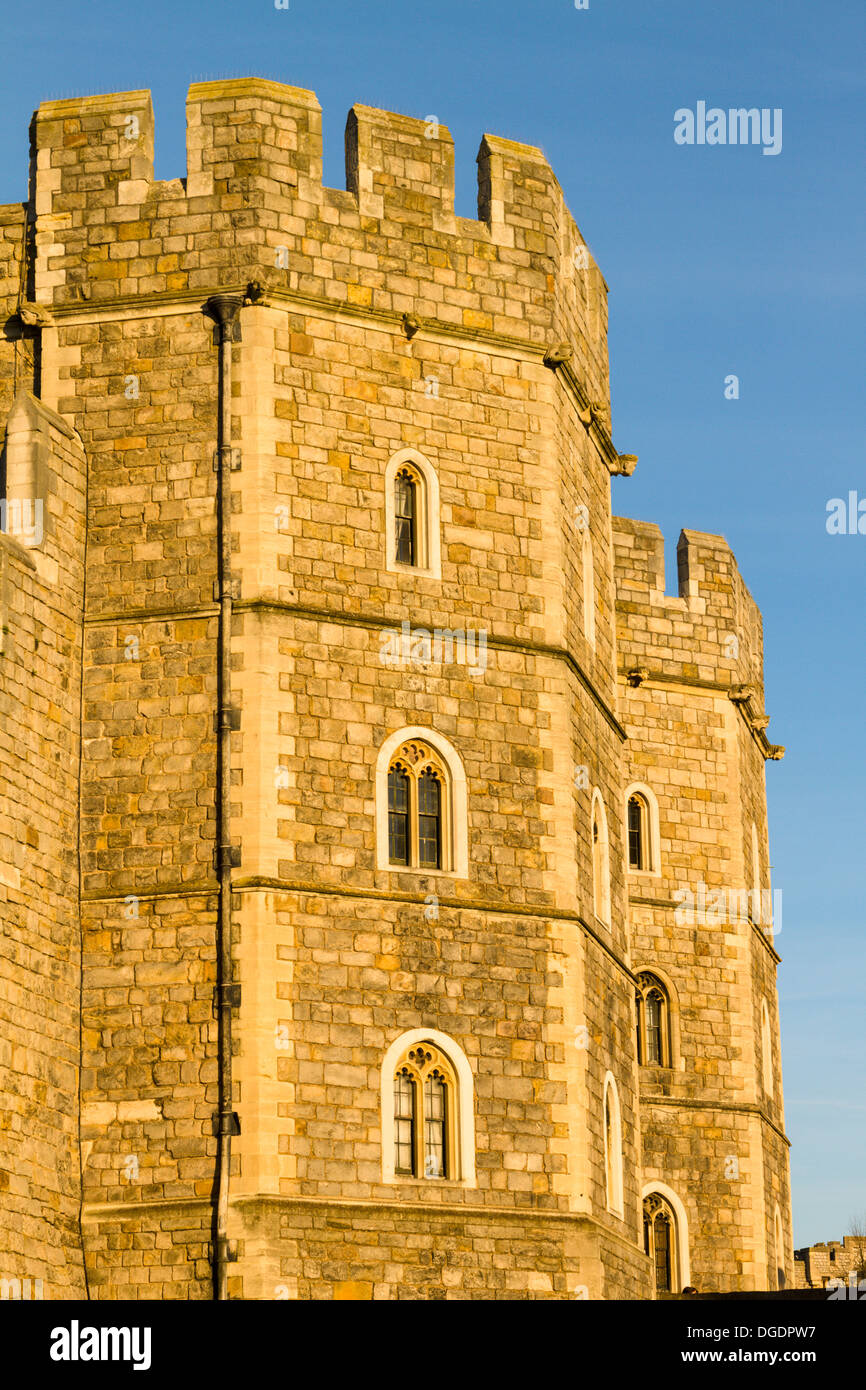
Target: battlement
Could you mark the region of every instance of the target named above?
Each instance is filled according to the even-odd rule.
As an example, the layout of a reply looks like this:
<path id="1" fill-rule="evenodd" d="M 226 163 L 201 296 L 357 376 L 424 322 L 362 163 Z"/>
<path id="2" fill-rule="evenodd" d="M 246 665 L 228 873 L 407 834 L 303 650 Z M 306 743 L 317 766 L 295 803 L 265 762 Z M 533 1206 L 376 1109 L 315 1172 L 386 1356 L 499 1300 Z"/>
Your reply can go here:
<path id="1" fill-rule="evenodd" d="M 657 524 L 613 517 L 617 617 L 621 659 L 627 669 L 656 670 L 668 676 L 754 688 L 755 707 L 763 707 L 763 651 L 761 614 L 742 578 L 734 556 L 724 536 L 683 529 L 677 543 L 678 595 L 668 595 L 665 590 L 665 552 L 663 535 Z"/>
<path id="2" fill-rule="evenodd" d="M 346 124 L 346 189 L 323 186 L 321 109 L 313 92 L 253 78 L 192 84 L 187 98 L 187 169 L 185 179 L 153 180 L 154 123 L 150 93 L 145 90 L 42 103 L 31 124 L 36 253 L 34 300 L 57 311 L 150 295 L 192 298 L 255 279 L 274 292 L 320 298 L 337 308 L 412 315 L 448 326 L 525 341 L 537 348 L 565 342 L 575 353 L 592 400 L 607 400 L 607 286 L 565 204 L 561 189 L 543 153 L 531 146 L 485 134 L 478 155 L 478 218 L 454 216 L 454 143 L 444 124 L 354 105 Z"/>

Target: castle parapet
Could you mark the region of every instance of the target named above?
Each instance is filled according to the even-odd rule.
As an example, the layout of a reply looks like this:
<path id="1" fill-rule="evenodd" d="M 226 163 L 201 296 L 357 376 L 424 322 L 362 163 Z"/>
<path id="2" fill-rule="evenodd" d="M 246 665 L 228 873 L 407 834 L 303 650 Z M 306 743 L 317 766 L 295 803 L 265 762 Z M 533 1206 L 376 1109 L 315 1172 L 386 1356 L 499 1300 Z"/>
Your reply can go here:
<path id="1" fill-rule="evenodd" d="M 620 663 L 625 673 L 641 671 L 703 684 L 729 686 L 748 706 L 748 716 L 759 723 L 763 708 L 763 651 L 761 615 L 739 572 L 734 555 L 724 537 L 683 529 L 677 545 L 678 594 L 665 593 L 664 537 L 656 524 L 616 517 L 613 521 Z"/>
<path id="2" fill-rule="evenodd" d="M 416 118 L 355 104 L 346 125 L 346 190 L 322 187 L 322 115 L 315 93 L 258 78 L 193 83 L 187 99 L 187 169 L 185 179 L 153 180 L 154 126 L 150 94 L 143 90 L 42 103 L 31 124 L 36 225 L 35 302 L 61 312 L 148 295 L 191 299 L 258 280 L 270 290 L 400 319 L 407 311 L 430 326 L 505 337 L 541 356 L 562 344 L 570 347 L 584 398 L 607 411 L 606 285 L 566 206 L 563 193 L 543 152 L 530 145 L 485 134 L 478 155 L 478 217 L 454 216 L 454 143 L 438 116 Z"/>

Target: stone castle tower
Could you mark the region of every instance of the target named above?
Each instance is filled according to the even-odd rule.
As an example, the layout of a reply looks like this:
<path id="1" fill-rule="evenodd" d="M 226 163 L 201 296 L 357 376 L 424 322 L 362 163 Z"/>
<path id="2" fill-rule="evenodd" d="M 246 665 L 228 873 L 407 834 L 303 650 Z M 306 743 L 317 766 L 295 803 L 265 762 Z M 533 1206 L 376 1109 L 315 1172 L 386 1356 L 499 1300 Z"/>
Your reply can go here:
<path id="1" fill-rule="evenodd" d="M 151 99 L 145 90 L 42 104 L 34 117 L 29 201 L 0 208 L 5 509 L 0 548 L 2 755 L 0 793 L 0 1278 L 42 1280 L 48 1298 L 646 1298 L 683 1288 L 761 1290 L 793 1277 L 787 1149 L 783 1125 L 773 935 L 762 907 L 769 887 L 764 760 L 782 754 L 765 737 L 760 616 L 721 537 L 682 533 L 679 597 L 666 595 L 659 529 L 611 517 L 610 478 L 635 466 L 610 440 L 606 286 L 538 149 L 489 136 L 480 145 L 478 220 L 453 214 L 453 144 L 445 127 L 356 105 L 346 125 L 347 190 L 322 187 L 320 107 L 312 93 L 257 79 L 193 85 L 188 96 L 188 177 L 155 183 Z"/>

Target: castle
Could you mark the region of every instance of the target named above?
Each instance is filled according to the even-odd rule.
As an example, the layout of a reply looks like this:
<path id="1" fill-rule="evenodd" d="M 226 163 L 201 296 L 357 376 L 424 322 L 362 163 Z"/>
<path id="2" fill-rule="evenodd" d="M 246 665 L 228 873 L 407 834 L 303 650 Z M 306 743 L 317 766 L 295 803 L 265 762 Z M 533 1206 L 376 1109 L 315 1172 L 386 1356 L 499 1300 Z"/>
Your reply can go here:
<path id="1" fill-rule="evenodd" d="M 760 616 L 722 537 L 682 532 L 677 597 L 665 593 L 663 541 L 657 526 L 611 516 L 610 479 L 635 468 L 610 437 L 606 286 L 540 150 L 487 135 L 480 144 L 478 220 L 454 215 L 452 138 L 443 126 L 356 105 L 346 124 L 346 191 L 322 186 L 320 106 L 312 93 L 255 78 L 195 84 L 189 92 L 187 178 L 153 181 L 153 110 L 146 90 L 44 103 L 34 115 L 29 200 L 0 208 L 0 408 L 5 423 L 0 656 L 0 1277 L 41 1283 L 49 1299 L 643 1299 L 698 1290 L 771 1290 L 793 1280 L 787 1141 L 784 1130 L 763 765 L 783 752 L 766 739 Z"/>

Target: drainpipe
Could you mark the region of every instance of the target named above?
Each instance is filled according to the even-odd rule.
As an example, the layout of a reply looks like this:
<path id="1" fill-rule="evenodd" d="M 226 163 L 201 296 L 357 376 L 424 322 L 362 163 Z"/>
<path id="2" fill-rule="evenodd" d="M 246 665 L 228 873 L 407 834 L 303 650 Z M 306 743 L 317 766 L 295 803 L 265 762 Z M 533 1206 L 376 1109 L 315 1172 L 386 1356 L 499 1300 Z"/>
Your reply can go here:
<path id="1" fill-rule="evenodd" d="M 217 323 L 219 335 L 219 410 L 218 445 L 215 460 L 217 481 L 218 565 L 214 596 L 219 602 L 217 706 L 216 853 L 218 884 L 218 914 L 216 944 L 217 973 L 216 1002 L 218 1021 L 218 1087 L 219 1107 L 213 1123 L 218 1142 L 213 1221 L 213 1297 L 219 1301 L 227 1300 L 228 1265 L 234 1257 L 227 1235 L 228 1202 L 232 1135 L 241 1133 L 238 1117 L 232 1109 L 232 1007 L 239 1004 L 240 987 L 233 983 L 231 928 L 232 867 L 239 863 L 239 852 L 230 844 L 231 732 L 240 725 L 230 706 L 230 654 L 233 588 L 231 569 L 231 477 L 234 454 L 231 441 L 231 374 L 233 329 L 244 295 L 219 293 L 207 300 L 203 311 Z"/>

